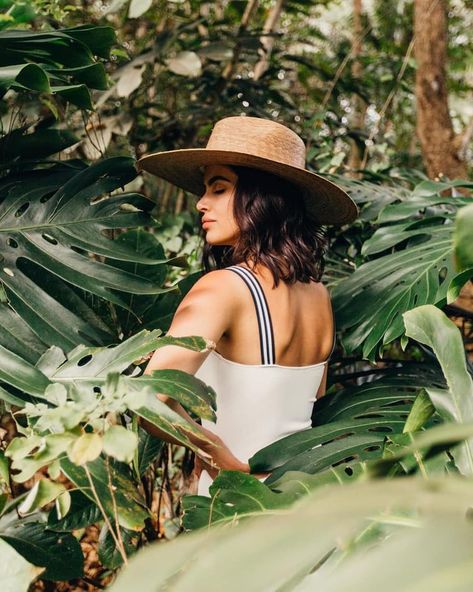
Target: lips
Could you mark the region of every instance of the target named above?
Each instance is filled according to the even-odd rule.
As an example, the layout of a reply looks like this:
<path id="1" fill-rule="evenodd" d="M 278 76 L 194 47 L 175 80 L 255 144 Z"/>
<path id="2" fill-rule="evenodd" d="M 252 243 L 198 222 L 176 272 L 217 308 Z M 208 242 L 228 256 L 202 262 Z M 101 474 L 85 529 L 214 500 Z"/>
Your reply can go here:
<path id="1" fill-rule="evenodd" d="M 213 222 L 215 222 L 215 220 L 211 220 L 203 219 L 202 222 L 202 226 L 204 227 L 209 224 Z"/>

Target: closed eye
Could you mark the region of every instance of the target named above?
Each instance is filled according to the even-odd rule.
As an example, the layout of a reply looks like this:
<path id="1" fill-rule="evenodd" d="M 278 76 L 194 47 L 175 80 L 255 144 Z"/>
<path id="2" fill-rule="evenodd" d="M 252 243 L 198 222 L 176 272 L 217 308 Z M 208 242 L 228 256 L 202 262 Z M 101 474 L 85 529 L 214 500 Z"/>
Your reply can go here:
<path id="1" fill-rule="evenodd" d="M 224 189 L 220 189 L 218 190 L 214 190 L 215 195 L 216 194 L 220 194 L 224 192 L 226 190 Z"/>

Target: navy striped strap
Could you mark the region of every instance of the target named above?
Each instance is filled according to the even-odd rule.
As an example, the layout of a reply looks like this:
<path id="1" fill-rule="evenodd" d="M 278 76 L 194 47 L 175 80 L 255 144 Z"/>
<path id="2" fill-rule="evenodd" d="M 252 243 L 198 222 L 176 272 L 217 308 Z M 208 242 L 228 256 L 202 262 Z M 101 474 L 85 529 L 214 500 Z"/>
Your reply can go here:
<path id="1" fill-rule="evenodd" d="M 246 268 L 235 265 L 226 268 L 238 274 L 245 282 L 250 290 L 255 306 L 258 323 L 262 365 L 275 364 L 275 353 L 274 336 L 271 318 L 266 298 L 262 289 L 261 285 L 253 273 Z"/>

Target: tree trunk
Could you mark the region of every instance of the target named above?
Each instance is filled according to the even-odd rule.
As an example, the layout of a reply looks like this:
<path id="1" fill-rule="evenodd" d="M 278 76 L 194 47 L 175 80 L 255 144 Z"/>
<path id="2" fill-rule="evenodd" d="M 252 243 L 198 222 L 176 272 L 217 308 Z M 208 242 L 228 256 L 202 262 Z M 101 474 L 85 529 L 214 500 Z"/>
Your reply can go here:
<path id="1" fill-rule="evenodd" d="M 415 55 L 417 66 L 415 91 L 417 107 L 417 132 L 427 173 L 430 178 L 437 178 L 444 175 L 453 178 L 467 178 L 467 167 L 462 153 L 463 137 L 455 135 L 449 112 L 446 81 L 447 43 L 447 0 L 415 0 L 414 26 L 415 42 Z"/>

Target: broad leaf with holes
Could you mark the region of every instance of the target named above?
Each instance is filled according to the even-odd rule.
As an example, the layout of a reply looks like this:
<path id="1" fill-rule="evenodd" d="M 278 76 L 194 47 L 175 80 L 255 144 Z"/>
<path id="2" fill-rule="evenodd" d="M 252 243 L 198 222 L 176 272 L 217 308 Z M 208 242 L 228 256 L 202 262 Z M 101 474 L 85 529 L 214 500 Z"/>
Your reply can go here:
<path id="1" fill-rule="evenodd" d="M 113 423 L 113 416 L 131 410 L 182 444 L 195 451 L 197 447 L 189 437 L 193 435 L 204 439 L 200 430 L 156 397 L 156 393 L 164 393 L 182 403 L 188 410 L 208 419 L 215 419 L 215 392 L 198 378 L 178 370 L 160 370 L 145 376 L 119 375 L 150 352 L 168 344 L 181 346 L 203 352 L 208 344 L 202 337 L 159 337 L 161 331 L 150 332 L 144 331 L 113 348 L 95 348 L 77 347 L 67 358 L 59 348 L 52 347 L 40 359 L 35 367 L 0 346 L 0 380 L 14 387 L 13 394 L 5 389 L 0 390 L 0 397 L 12 404 L 22 406 L 28 422 L 26 437 L 17 437 L 10 442 L 6 454 L 12 461 L 11 467 L 16 473 L 13 478 L 17 482 L 25 482 L 44 466 L 51 466 L 67 454 L 71 462 L 81 466 L 97 458 L 102 450 L 110 456 L 129 462 L 136 460 L 133 453 L 142 454 L 138 449 L 138 439 L 135 433 Z M 152 445 L 143 460 L 138 459 L 143 471 L 158 449 Z M 130 441 L 126 450 L 119 444 L 125 438 Z M 122 433 L 117 441 L 116 432 Z"/>
<path id="2" fill-rule="evenodd" d="M 252 472 L 272 472 L 264 483 L 271 486 L 288 471 L 302 471 L 306 473 L 314 474 L 342 464 L 347 465 L 382 457 L 385 435 L 402 433 L 413 402 L 426 385 L 443 385 L 442 376 L 434 372 L 423 374 L 418 372 L 414 366 L 410 371 L 404 370 L 404 375 L 395 368 L 383 378 L 358 386 L 341 389 L 334 394 L 328 394 L 317 401 L 314 406 L 313 423 L 315 427 L 292 434 L 275 442 L 260 450 L 248 460 Z"/>
<path id="3" fill-rule="evenodd" d="M 421 195 L 411 204 L 404 202 L 388 206 L 378 217 L 382 219 L 403 221 L 379 228 L 363 247 L 364 256 L 384 254 L 363 264 L 347 279 L 340 281 L 333 290 L 333 302 L 338 326 L 344 333 L 341 341 L 348 353 L 362 348 L 363 356 L 371 360 L 375 359 L 378 349 L 404 334 L 402 313 L 423 304 L 434 304 L 440 306 L 455 299 L 463 286 L 473 274 L 471 269 L 459 273 L 455 271 L 452 237 L 453 227 L 452 218 L 457 208 L 462 206 L 468 201 L 462 198 L 450 198 L 449 205 L 444 205 L 446 197 Z M 436 214 L 428 218 L 422 217 L 418 212 L 430 207 Z M 406 222 L 407 210 L 412 217 Z"/>
<path id="4" fill-rule="evenodd" d="M 355 202 L 360 210 L 360 214 L 358 220 L 365 222 L 370 222 L 374 221 L 385 207 L 395 202 L 409 199 L 411 192 L 400 184 L 392 185 L 385 184 L 381 185 L 365 181 L 360 181 L 337 175 L 327 175 L 331 179 L 345 190 Z"/>
<path id="5" fill-rule="evenodd" d="M 291 506 L 295 502 L 315 489 L 335 484 L 342 484 L 355 480 L 366 473 L 365 463 L 359 463 L 349 467 L 347 466 L 331 468 L 314 475 L 299 471 L 288 471 L 279 479 L 269 486 L 250 475 L 236 471 L 221 471 L 212 483 L 209 490 L 211 497 L 195 495 L 189 495 L 182 498 L 183 515 L 182 524 L 186 530 L 194 530 L 212 525 L 233 522 L 259 514 Z"/>
<path id="6" fill-rule="evenodd" d="M 140 226 L 149 221 L 148 211 L 153 204 L 138 194 L 117 194 L 104 199 L 98 199 L 131 181 L 137 175 L 130 158 L 116 157 L 99 162 L 78 172 L 76 167 L 61 166 L 50 169 L 32 171 L 4 178 L 0 184 L 0 248 L 2 260 L 0 264 L 0 278 L 10 305 L 30 328 L 46 344 L 56 345 L 67 351 L 79 343 L 98 344 L 111 341 L 110 334 L 79 296 L 82 291 L 91 293 L 125 308 L 130 306 L 125 294 L 159 294 L 176 288 L 162 288 L 147 277 L 142 270 L 169 262 L 161 257 L 146 256 L 138 252 L 130 245 L 116 242 L 109 237 L 110 231 L 118 228 Z M 120 269 L 100 261 L 100 256 L 142 265 L 139 273 Z"/>

